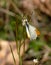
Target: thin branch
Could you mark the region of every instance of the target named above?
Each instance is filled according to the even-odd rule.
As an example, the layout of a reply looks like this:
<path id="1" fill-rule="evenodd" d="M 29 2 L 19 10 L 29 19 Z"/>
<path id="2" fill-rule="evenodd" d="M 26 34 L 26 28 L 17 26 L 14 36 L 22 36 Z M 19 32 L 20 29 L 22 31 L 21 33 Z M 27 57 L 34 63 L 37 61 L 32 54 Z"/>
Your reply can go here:
<path id="1" fill-rule="evenodd" d="M 2 12 L 11 16 L 14 16 L 14 18 L 16 14 L 6 9 L 0 7 L 0 12 Z"/>
<path id="2" fill-rule="evenodd" d="M 5 26 L 7 26 L 9 22 L 9 16 L 10 15 L 6 14 Z M 6 0 L 6 9 L 9 11 L 10 4 L 8 0 Z"/>
<path id="3" fill-rule="evenodd" d="M 46 45 L 44 45 L 44 50 L 45 48 L 44 53 L 42 60 L 40 60 L 40 64 L 38 65 L 41 65 L 49 59 L 49 55 L 51 48 L 50 48 Z"/>
<path id="4" fill-rule="evenodd" d="M 16 61 L 14 56 L 10 43 L 9 45 L 10 49 L 12 54 L 15 65 L 16 65 Z"/>
<path id="5" fill-rule="evenodd" d="M 11 0 L 10 1 L 10 2 L 14 9 L 16 13 L 19 13 L 23 18 L 23 14 L 18 8 L 16 4 L 15 6 L 15 3 Z"/>

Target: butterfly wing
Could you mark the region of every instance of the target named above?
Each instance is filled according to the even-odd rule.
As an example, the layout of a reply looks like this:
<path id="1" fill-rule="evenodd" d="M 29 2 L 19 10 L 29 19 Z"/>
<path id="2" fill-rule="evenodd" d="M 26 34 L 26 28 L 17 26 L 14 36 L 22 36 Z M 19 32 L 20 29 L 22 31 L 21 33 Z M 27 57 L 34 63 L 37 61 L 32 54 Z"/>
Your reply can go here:
<path id="1" fill-rule="evenodd" d="M 28 38 L 30 39 L 30 34 L 28 29 L 26 25 L 26 30 Z"/>
<path id="2" fill-rule="evenodd" d="M 30 25 L 29 26 L 29 30 L 30 36 L 30 40 L 33 40 L 37 38 L 37 35 L 35 30 L 36 28 Z"/>

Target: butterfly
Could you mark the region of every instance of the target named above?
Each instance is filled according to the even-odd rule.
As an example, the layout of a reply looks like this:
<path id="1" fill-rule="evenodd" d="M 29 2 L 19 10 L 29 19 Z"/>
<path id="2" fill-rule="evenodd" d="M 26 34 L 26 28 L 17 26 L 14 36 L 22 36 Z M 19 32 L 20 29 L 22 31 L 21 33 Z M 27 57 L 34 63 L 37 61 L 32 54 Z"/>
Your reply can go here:
<path id="1" fill-rule="evenodd" d="M 24 19 L 23 22 L 23 26 L 27 27 L 26 28 L 27 35 L 30 40 L 33 40 L 37 38 L 38 36 L 39 34 L 40 36 L 40 33 L 37 28 L 29 24 L 27 19 Z"/>

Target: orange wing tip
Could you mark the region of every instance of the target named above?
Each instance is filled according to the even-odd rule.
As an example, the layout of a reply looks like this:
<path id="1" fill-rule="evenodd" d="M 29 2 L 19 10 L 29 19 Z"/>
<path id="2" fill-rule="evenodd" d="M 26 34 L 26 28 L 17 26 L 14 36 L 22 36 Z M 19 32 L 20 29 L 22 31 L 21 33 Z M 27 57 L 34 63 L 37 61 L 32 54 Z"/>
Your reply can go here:
<path id="1" fill-rule="evenodd" d="M 40 33 L 40 32 L 37 28 L 36 30 L 36 33 L 39 37 Z"/>

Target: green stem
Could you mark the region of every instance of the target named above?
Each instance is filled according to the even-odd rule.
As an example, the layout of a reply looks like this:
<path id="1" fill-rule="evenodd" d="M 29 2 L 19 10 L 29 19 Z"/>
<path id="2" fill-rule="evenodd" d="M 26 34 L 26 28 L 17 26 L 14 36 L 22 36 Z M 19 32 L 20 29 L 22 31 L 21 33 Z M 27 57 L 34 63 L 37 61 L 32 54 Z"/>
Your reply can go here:
<path id="1" fill-rule="evenodd" d="M 22 65 L 22 59 L 20 55 L 19 60 L 19 65 Z"/>
<path id="2" fill-rule="evenodd" d="M 16 43 L 17 53 L 19 53 L 18 50 L 19 45 L 17 40 L 18 32 L 18 25 L 17 16 L 16 18 L 16 22 L 15 26 L 17 27 L 15 27 L 16 31 L 16 39 L 15 37 Z"/>
<path id="3" fill-rule="evenodd" d="M 19 58 L 19 65 L 22 65 L 22 60 L 20 54 L 21 42 L 21 40 L 19 44 L 17 40 L 18 32 L 18 22 L 16 20 L 16 45 L 17 51 Z"/>
<path id="4" fill-rule="evenodd" d="M 9 45 L 10 49 L 13 57 L 14 63 L 16 65 L 16 61 L 14 56 L 10 43 Z"/>
<path id="5" fill-rule="evenodd" d="M 24 44 L 23 49 L 24 54 L 25 52 L 25 38 L 24 37 L 26 37 L 25 33 L 25 29 L 23 27 L 23 36 L 24 39 L 23 46 Z"/>
<path id="6" fill-rule="evenodd" d="M 21 41 L 20 39 L 19 50 L 19 65 L 22 65 L 22 59 L 20 53 L 21 45 Z"/>

